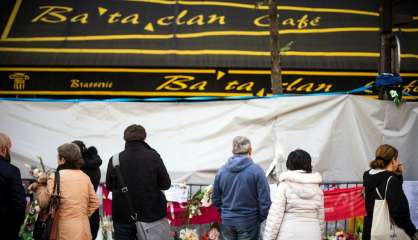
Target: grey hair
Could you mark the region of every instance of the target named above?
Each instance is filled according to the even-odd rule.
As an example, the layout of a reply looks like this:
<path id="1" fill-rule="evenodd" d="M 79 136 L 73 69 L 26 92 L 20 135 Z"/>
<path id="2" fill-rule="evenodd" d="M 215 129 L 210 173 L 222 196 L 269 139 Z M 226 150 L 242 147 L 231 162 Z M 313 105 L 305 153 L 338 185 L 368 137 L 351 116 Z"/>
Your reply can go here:
<path id="1" fill-rule="evenodd" d="M 81 153 L 80 149 L 76 144 L 72 143 L 66 143 L 62 145 L 57 148 L 59 158 L 63 158 L 67 164 L 68 164 L 75 168 L 79 169 L 84 163 Z"/>
<path id="2" fill-rule="evenodd" d="M 241 136 L 238 136 L 233 139 L 233 148 L 232 153 L 235 154 L 247 154 L 250 152 L 251 148 L 251 143 L 249 139 L 245 137 Z"/>

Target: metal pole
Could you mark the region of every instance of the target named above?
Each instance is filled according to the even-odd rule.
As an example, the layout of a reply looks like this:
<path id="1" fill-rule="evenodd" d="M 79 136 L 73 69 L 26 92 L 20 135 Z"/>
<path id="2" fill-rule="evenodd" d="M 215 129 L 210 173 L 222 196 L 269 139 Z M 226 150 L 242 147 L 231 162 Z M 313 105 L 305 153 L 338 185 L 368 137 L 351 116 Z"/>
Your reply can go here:
<path id="1" fill-rule="evenodd" d="M 392 26 L 393 4 L 393 0 L 381 0 L 381 4 L 379 9 L 380 17 L 380 51 L 379 72 L 380 74 L 385 73 L 392 73 L 392 58 L 391 54 L 392 42 Z M 383 87 L 380 89 L 378 89 L 379 93 L 379 99 L 389 99 L 388 93 L 385 93 L 385 89 Z"/>
<path id="2" fill-rule="evenodd" d="M 277 0 L 269 0 L 269 9 L 270 31 L 271 55 L 271 89 L 273 94 L 283 94 L 282 82 L 281 67 L 279 47 L 279 42 L 278 21 L 278 17 Z"/>

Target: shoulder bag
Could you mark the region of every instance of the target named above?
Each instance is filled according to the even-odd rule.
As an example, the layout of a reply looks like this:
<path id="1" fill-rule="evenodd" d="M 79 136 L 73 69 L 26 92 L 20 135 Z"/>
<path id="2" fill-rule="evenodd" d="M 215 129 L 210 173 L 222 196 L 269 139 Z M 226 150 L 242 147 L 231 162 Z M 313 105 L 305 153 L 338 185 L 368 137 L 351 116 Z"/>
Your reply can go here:
<path id="1" fill-rule="evenodd" d="M 54 185 L 53 190 L 48 206 L 39 213 L 38 218 L 35 224 L 33 235 L 34 240 L 49 240 L 56 216 L 57 212 L 60 202 L 60 177 L 58 169 L 55 173 Z"/>
<path id="2" fill-rule="evenodd" d="M 405 233 L 405 231 L 397 226 L 390 217 L 388 205 L 386 200 L 386 196 L 389 183 L 392 176 L 390 176 L 387 181 L 384 195 L 383 198 L 377 187 L 376 191 L 380 199 L 376 199 L 374 204 L 372 225 L 371 232 L 371 240 L 408 240 L 412 239 Z"/>
<path id="3" fill-rule="evenodd" d="M 125 198 L 130 212 L 130 216 L 135 224 L 137 232 L 136 236 L 138 240 L 147 240 L 147 236 L 145 232 L 144 227 L 140 221 L 139 220 L 138 215 L 135 211 L 133 207 L 132 201 L 129 196 L 128 192 L 128 188 L 121 173 L 119 159 L 119 154 L 117 154 L 112 157 L 112 162 L 113 166 L 115 169 L 117 178 L 120 186 L 121 195 Z"/>

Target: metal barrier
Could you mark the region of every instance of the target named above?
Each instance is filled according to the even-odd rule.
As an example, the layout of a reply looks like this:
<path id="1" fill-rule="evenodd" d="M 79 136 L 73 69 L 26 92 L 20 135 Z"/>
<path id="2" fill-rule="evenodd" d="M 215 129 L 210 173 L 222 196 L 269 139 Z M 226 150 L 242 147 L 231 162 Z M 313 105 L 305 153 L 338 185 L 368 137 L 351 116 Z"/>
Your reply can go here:
<path id="1" fill-rule="evenodd" d="M 325 236 L 331 235 L 335 235 L 335 234 L 338 230 L 342 230 L 346 233 L 347 233 L 348 223 L 348 218 L 343 220 L 326 222 L 325 225 Z M 325 182 L 320 184 L 321 189 L 326 190 L 328 190 L 338 188 L 347 188 L 351 187 L 362 186 L 362 182 Z M 189 190 L 189 194 L 188 198 L 191 199 L 193 195 L 207 185 L 193 184 L 188 184 Z M 34 181 L 31 179 L 23 179 L 23 182 L 25 186 L 29 185 L 30 181 Z M 356 220 L 354 217 L 354 225 L 356 224 Z"/>
<path id="2" fill-rule="evenodd" d="M 335 234 L 338 230 L 342 230 L 346 233 L 347 233 L 348 223 L 348 218 L 343 220 L 326 222 L 325 225 L 325 236 L 331 235 L 335 235 Z M 348 188 L 352 187 L 361 186 L 363 185 L 362 182 L 325 182 L 320 184 L 321 189 L 326 190 L 328 190 L 338 188 Z M 191 199 L 194 193 L 195 193 L 207 185 L 192 184 L 188 184 L 189 188 L 189 199 Z M 354 225 L 356 224 L 356 220 L 354 217 Z"/>
<path id="3" fill-rule="evenodd" d="M 338 230 L 342 230 L 346 233 L 348 232 L 347 229 L 347 223 L 348 219 L 344 219 L 344 220 L 335 221 L 325 222 L 325 236 L 327 236 L 330 234 L 335 235 L 335 234 Z M 348 188 L 352 187 L 361 186 L 363 185 L 362 182 L 325 182 L 321 184 L 320 185 L 323 190 L 328 190 L 338 188 Z M 354 218 L 354 225 L 356 225 L 356 218 Z"/>

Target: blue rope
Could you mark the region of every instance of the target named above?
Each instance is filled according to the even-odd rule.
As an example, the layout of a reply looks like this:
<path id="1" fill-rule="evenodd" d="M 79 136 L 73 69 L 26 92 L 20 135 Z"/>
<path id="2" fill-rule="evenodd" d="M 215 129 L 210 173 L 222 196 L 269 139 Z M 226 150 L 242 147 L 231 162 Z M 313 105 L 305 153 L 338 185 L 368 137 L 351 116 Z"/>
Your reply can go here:
<path id="1" fill-rule="evenodd" d="M 87 102 L 170 102 L 193 101 L 205 101 L 228 100 L 242 100 L 261 99 L 280 98 L 284 97 L 305 96 L 322 96 L 343 95 L 362 92 L 368 90 L 372 88 L 372 86 L 365 86 L 345 92 L 314 93 L 306 94 L 278 94 L 267 96 L 260 97 L 256 96 L 241 96 L 219 97 L 180 97 L 170 97 L 148 98 L 123 98 L 101 99 L 62 99 L 40 98 L 0 98 L 0 101 L 11 101 L 34 102 L 70 102 L 74 103 Z"/>

